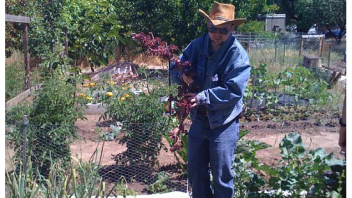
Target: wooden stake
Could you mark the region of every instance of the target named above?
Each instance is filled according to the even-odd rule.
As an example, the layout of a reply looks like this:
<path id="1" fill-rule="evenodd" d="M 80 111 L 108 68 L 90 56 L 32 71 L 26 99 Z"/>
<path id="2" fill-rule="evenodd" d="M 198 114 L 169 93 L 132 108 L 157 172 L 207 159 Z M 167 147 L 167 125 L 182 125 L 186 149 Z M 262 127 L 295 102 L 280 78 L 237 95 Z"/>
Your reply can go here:
<path id="1" fill-rule="evenodd" d="M 24 23 L 23 26 L 23 41 L 24 53 L 25 71 L 25 89 L 29 89 L 30 87 L 30 59 L 28 43 L 28 23 Z"/>

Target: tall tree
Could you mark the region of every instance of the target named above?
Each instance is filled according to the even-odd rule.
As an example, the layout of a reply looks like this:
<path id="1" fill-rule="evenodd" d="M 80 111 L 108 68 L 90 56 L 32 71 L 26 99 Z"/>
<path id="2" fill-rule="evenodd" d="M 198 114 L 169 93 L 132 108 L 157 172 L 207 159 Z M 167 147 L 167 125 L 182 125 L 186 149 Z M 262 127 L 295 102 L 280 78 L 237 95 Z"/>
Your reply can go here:
<path id="1" fill-rule="evenodd" d="M 309 28 L 316 23 L 314 22 L 315 14 L 315 10 L 314 6 L 315 6 L 312 0 L 276 0 L 279 4 L 280 8 L 280 12 L 285 13 L 286 13 L 286 24 L 291 25 L 296 25 L 297 27 L 297 32 L 308 32 Z"/>
<path id="2" fill-rule="evenodd" d="M 203 9 L 208 12 L 210 9 L 213 1 L 209 0 L 176 0 L 172 1 L 166 0 L 155 1 L 135 0 L 114 0 L 114 5 L 119 11 L 119 19 L 122 23 L 123 27 L 122 31 L 126 33 L 135 32 L 143 32 L 147 33 L 150 32 L 168 42 L 183 48 L 191 41 L 205 32 L 205 22 L 203 18 L 199 13 L 198 9 Z"/>
<path id="3" fill-rule="evenodd" d="M 280 11 L 286 13 L 286 19 L 287 24 L 297 25 L 297 32 L 307 32 L 312 25 L 316 24 L 319 28 L 324 27 L 329 31 L 333 28 L 340 28 L 340 33 L 336 39 L 340 40 L 346 31 L 346 0 L 276 0 L 280 7 Z"/>
<path id="4" fill-rule="evenodd" d="M 258 17 L 258 15 L 265 14 L 269 14 L 273 13 L 279 9 L 279 7 L 274 3 L 269 4 L 266 0 L 232 0 L 230 3 L 234 4 L 236 7 L 236 17 L 239 18 L 247 18 L 247 20 L 256 20 Z"/>
<path id="5" fill-rule="evenodd" d="M 317 0 L 313 0 L 315 1 L 316 9 L 316 16 L 317 16 L 315 20 L 318 26 L 321 27 L 325 27 L 331 33 L 332 29 L 339 28 L 340 30 L 339 34 L 334 38 L 339 41 L 340 41 L 343 36 L 346 32 L 346 0 L 325 0 L 321 1 Z"/>

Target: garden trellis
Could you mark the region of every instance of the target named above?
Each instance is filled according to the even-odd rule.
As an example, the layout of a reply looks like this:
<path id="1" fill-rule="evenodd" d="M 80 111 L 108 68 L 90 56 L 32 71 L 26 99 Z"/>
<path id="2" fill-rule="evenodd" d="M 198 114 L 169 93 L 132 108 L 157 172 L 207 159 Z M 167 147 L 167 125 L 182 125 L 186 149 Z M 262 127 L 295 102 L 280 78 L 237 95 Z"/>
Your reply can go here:
<path id="1" fill-rule="evenodd" d="M 98 168 L 97 174 L 108 190 L 115 189 L 114 185 L 123 183 L 134 189 L 139 193 L 149 193 L 177 191 L 186 191 L 187 187 L 185 175 L 179 171 L 178 163 L 175 159 L 169 163 L 169 158 L 173 158 L 174 154 L 169 151 L 168 157 L 162 156 L 164 161 L 159 164 L 159 153 L 166 149 L 165 144 L 168 144 L 164 137 L 168 135 L 168 130 L 164 127 L 169 127 L 168 122 L 161 123 L 160 119 L 156 119 L 157 123 L 145 122 L 141 123 L 125 122 L 121 125 L 110 121 L 106 122 L 111 130 L 97 133 L 94 139 L 97 144 L 110 141 L 109 146 L 110 153 L 102 149 L 96 152 L 107 157 L 111 163 L 100 164 L 98 161 L 91 165 Z M 78 139 L 71 137 L 67 137 L 75 133 L 75 126 L 69 123 L 50 124 L 52 123 L 37 124 L 33 122 L 25 120 L 16 120 L 16 123 L 6 123 L 12 126 L 16 125 L 16 132 L 8 131 L 9 136 L 22 137 L 16 140 L 9 138 L 6 143 L 14 145 L 15 154 L 20 162 L 31 162 L 31 167 L 25 163 L 21 165 L 23 171 L 39 170 L 41 175 L 48 177 L 51 173 L 50 171 L 51 165 L 62 159 L 64 161 L 72 163 L 76 166 L 76 161 L 88 160 L 82 156 L 93 155 L 93 150 L 88 150 L 82 148 L 84 153 L 78 153 L 76 150 L 70 153 L 70 147 L 74 147 L 81 146 L 79 138 L 86 139 L 85 134 L 79 134 Z M 138 81 L 144 85 L 140 87 L 144 87 L 146 79 L 149 75 L 145 75 L 141 74 L 142 79 L 138 79 L 138 75 L 131 75 L 132 69 L 123 64 L 122 69 L 116 69 L 116 71 L 123 71 L 130 78 L 124 78 L 124 75 L 120 73 L 114 73 L 112 68 L 111 78 L 106 82 L 107 70 L 101 74 L 92 74 L 99 83 L 89 83 L 87 89 L 96 90 L 95 85 L 105 82 L 111 88 L 111 81 L 120 83 L 116 86 L 121 91 L 125 91 L 122 96 L 126 97 L 126 104 L 130 104 L 127 115 L 134 114 L 130 111 L 138 112 L 132 118 L 138 117 L 145 119 L 152 117 L 147 115 L 139 115 L 147 109 L 137 107 L 130 102 L 135 101 L 139 102 L 147 100 L 145 104 L 151 107 L 150 112 L 164 110 L 163 102 L 157 97 L 147 95 L 138 91 L 132 90 L 131 86 L 138 86 L 130 83 Z M 158 82 L 162 81 L 167 84 L 167 75 L 163 75 L 155 71 L 150 71 L 150 76 L 156 76 Z M 45 89 L 53 89 L 56 94 L 55 86 L 43 86 L 37 91 L 45 93 Z M 64 101 L 65 98 L 61 92 L 56 95 L 49 94 L 54 98 L 61 97 Z M 53 111 L 51 108 L 46 110 L 50 112 L 60 112 L 59 108 Z M 118 101 L 121 97 L 115 97 L 111 102 Z M 104 104 L 103 107 L 107 109 L 109 104 Z M 68 169 L 66 175 L 70 175 L 70 169 Z M 36 94 L 40 99 L 43 94 Z M 62 167 L 68 167 L 63 163 L 61 163 Z M 154 84 L 150 89 L 156 89 Z M 149 98 L 156 98 L 152 102 Z M 46 101 L 53 101 L 49 99 L 43 99 Z M 115 96 L 117 92 L 112 91 Z M 109 108 L 113 111 L 116 108 Z M 100 126 L 104 126 L 103 121 Z"/>
<path id="2" fill-rule="evenodd" d="M 121 123 L 114 126 L 109 126 L 113 128 L 114 137 L 109 139 L 107 134 L 101 138 L 108 141 L 115 140 L 116 153 L 106 153 L 103 146 L 97 153 L 111 156 L 116 162 L 116 164 L 104 165 L 97 161 L 94 162 L 102 181 L 106 182 L 106 190 L 111 191 L 117 183 L 124 183 L 132 187 L 137 188 L 143 187 L 143 193 L 150 192 L 156 193 L 177 191 L 186 192 L 187 188 L 187 179 L 178 171 L 177 164 L 162 164 L 158 165 L 158 158 L 160 151 L 165 149 L 165 145 L 160 144 L 163 134 L 156 129 L 161 127 L 154 123 Z M 33 169 L 37 169 L 42 175 L 49 175 L 50 161 L 64 157 L 69 148 L 59 142 L 70 141 L 62 136 L 61 138 L 54 141 L 50 135 L 53 131 L 65 128 L 69 131 L 71 126 L 57 125 L 37 126 L 30 123 L 25 114 L 22 124 L 22 150 L 21 155 L 22 169 L 25 173 L 28 168 Z M 82 156 L 72 155 L 72 159 L 76 159 L 80 161 Z M 27 168 L 27 158 L 31 161 L 32 166 Z M 95 155 L 93 152 L 91 158 Z M 44 159 L 42 155 L 45 155 Z"/>

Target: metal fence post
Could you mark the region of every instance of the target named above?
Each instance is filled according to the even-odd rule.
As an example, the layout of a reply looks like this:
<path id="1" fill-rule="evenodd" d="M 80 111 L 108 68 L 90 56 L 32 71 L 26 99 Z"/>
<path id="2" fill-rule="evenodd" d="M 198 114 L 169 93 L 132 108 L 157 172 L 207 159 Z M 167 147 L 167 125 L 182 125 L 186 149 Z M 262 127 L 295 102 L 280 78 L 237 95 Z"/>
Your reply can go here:
<path id="1" fill-rule="evenodd" d="M 26 172 L 27 154 L 26 156 L 27 148 L 27 127 L 29 123 L 28 117 L 29 116 L 25 115 L 23 117 L 23 135 L 22 133 L 23 140 L 22 145 L 23 143 L 23 169 L 24 173 Z"/>
<path id="2" fill-rule="evenodd" d="M 328 68 L 330 68 L 330 64 L 331 50 L 331 46 L 333 45 L 330 45 L 329 48 L 328 61 Z"/>
<path id="3" fill-rule="evenodd" d="M 301 36 L 300 48 L 299 55 L 302 55 L 303 53 L 304 43 L 302 35 Z"/>
<path id="4" fill-rule="evenodd" d="M 275 60 L 277 57 L 277 44 L 276 35 L 276 31 L 275 34 L 274 39 L 276 40 L 274 40 L 275 54 Z"/>
<path id="5" fill-rule="evenodd" d="M 286 38 L 282 41 L 284 41 L 284 47 L 283 60 L 283 64 L 285 64 L 285 58 L 286 48 L 286 44 L 287 38 Z"/>

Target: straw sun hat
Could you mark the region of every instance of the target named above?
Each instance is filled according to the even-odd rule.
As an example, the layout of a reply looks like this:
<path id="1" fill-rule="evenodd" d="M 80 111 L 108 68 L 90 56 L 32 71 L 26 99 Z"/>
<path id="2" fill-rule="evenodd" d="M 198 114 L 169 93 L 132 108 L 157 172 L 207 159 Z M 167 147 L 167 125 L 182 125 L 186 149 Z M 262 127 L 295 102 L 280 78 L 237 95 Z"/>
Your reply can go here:
<path id="1" fill-rule="evenodd" d="M 246 20 L 245 18 L 241 18 L 235 19 L 235 6 L 230 4 L 225 4 L 214 1 L 213 6 L 211 11 L 209 15 L 206 14 L 203 10 L 199 9 L 200 14 L 208 21 L 210 21 L 215 27 L 220 25 L 227 24 L 232 24 L 236 26 L 237 26 L 245 22 Z"/>

